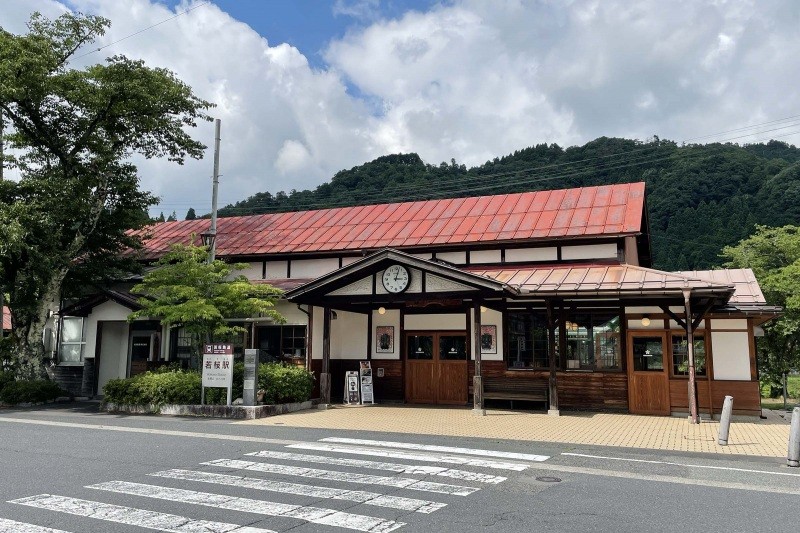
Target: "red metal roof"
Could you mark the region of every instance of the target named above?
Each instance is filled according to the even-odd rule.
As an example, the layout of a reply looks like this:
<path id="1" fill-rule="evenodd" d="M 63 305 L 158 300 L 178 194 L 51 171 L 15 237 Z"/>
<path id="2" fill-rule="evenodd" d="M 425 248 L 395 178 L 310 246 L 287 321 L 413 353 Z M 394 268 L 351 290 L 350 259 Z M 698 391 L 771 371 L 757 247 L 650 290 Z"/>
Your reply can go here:
<path id="1" fill-rule="evenodd" d="M 644 182 L 466 198 L 421 201 L 223 218 L 218 219 L 216 249 L 219 256 L 231 256 L 409 247 L 432 244 L 440 245 L 519 240 L 544 240 L 562 237 L 590 237 L 635 234 L 641 232 L 645 190 Z M 158 223 L 141 231 L 150 235 L 145 241 L 144 257 L 148 259 L 159 257 L 174 243 L 187 243 L 191 234 L 199 234 L 209 229 L 209 219 Z"/>
<path id="2" fill-rule="evenodd" d="M 2 329 L 7 331 L 11 331 L 11 317 L 9 308 L 3 305 L 3 312 Z"/>
<path id="3" fill-rule="evenodd" d="M 694 277 L 733 286 L 735 287 L 735 291 L 730 301 L 731 304 L 744 306 L 751 305 L 766 305 L 766 300 L 761 290 L 755 275 L 751 269 L 721 269 L 719 270 L 706 270 L 677 272 L 677 274 Z"/>

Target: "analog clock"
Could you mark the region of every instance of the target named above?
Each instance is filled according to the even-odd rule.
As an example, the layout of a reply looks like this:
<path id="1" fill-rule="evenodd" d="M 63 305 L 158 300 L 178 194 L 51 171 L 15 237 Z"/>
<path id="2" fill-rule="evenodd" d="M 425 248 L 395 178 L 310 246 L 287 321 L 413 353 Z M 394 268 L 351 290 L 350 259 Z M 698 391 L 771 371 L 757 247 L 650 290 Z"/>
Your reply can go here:
<path id="1" fill-rule="evenodd" d="M 399 264 L 395 264 L 387 268 L 383 273 L 382 280 L 384 288 L 390 293 L 396 294 L 401 293 L 408 288 L 410 281 L 410 273 L 407 268 Z"/>

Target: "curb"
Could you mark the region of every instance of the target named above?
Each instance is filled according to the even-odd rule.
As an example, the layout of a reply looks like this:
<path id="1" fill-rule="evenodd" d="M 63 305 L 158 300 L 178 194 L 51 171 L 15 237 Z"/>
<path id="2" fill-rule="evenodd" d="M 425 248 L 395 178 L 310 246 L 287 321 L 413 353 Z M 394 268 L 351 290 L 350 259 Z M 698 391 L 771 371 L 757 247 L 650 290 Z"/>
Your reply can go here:
<path id="1" fill-rule="evenodd" d="M 313 408 L 313 402 L 310 400 L 305 402 L 282 404 L 253 406 L 233 405 L 183 405 L 177 404 L 155 405 L 151 404 L 145 405 L 135 405 L 106 403 L 101 406 L 101 410 L 113 413 L 142 414 L 154 414 L 170 416 L 188 416 L 239 419 L 257 419 L 309 409 Z"/>

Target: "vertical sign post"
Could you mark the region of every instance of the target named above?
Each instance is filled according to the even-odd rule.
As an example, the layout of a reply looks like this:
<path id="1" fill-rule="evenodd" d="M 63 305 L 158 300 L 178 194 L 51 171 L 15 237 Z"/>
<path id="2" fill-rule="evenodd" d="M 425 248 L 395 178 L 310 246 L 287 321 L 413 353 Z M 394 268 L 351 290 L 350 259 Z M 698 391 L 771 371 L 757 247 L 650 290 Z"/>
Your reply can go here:
<path id="1" fill-rule="evenodd" d="M 359 371 L 348 371 L 346 374 L 344 401 L 347 404 L 357 404 L 360 402 L 359 387 Z"/>
<path id="2" fill-rule="evenodd" d="M 223 388 L 227 388 L 227 405 L 231 406 L 232 400 L 233 354 L 233 348 L 231 344 L 204 344 L 201 398 L 201 404 L 205 403 L 205 387 Z"/>
<path id="3" fill-rule="evenodd" d="M 369 403 L 374 404 L 374 397 L 371 365 L 370 361 L 361 361 L 359 373 L 360 374 L 361 396 L 361 404 Z"/>
<path id="4" fill-rule="evenodd" d="M 256 398 L 255 396 L 257 384 L 257 370 L 259 349 L 245 349 L 244 358 L 244 371 L 243 394 L 243 404 L 247 406 L 254 406 Z"/>

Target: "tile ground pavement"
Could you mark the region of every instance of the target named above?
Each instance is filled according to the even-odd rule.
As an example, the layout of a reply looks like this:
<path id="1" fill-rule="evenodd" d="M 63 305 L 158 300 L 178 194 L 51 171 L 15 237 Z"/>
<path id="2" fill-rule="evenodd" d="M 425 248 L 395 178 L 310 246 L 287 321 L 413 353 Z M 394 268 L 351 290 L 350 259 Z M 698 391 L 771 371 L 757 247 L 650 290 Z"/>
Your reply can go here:
<path id="1" fill-rule="evenodd" d="M 255 425 L 367 431 L 522 440 L 576 444 L 643 448 L 665 450 L 777 457 L 786 457 L 789 431 L 789 421 L 765 409 L 766 420 L 732 421 L 727 446 L 720 446 L 717 442 L 719 422 L 705 420 L 699 425 L 689 424 L 686 418 L 630 415 L 631 414 L 568 412 L 559 417 L 538 413 L 501 410 L 487 410 L 486 416 L 475 416 L 470 408 L 455 408 L 377 405 L 352 407 L 339 406 L 326 410 L 310 410 L 256 420 L 243 421 L 238 423 Z"/>

